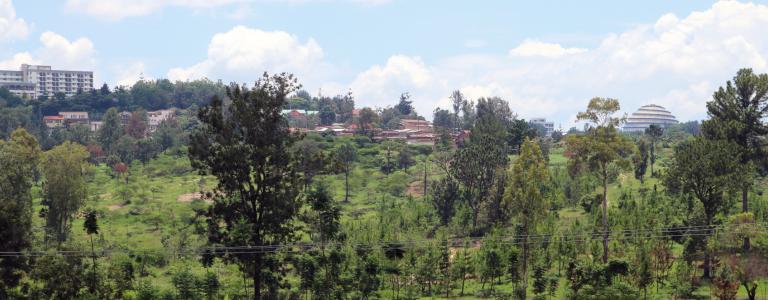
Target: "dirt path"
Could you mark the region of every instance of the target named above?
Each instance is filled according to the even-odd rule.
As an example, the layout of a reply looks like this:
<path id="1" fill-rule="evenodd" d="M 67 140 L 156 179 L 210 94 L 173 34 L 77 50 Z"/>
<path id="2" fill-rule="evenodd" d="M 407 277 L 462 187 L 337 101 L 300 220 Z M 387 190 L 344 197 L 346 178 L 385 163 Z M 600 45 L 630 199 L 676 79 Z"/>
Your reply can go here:
<path id="1" fill-rule="evenodd" d="M 411 182 L 408 186 L 406 192 L 406 196 L 410 196 L 414 198 L 423 196 L 423 190 L 424 192 L 423 185 L 424 187 L 422 179 L 417 181 Z"/>
<path id="2" fill-rule="evenodd" d="M 194 192 L 196 193 L 190 193 L 182 194 L 177 197 L 177 201 L 180 202 L 188 203 L 193 201 L 197 199 L 203 199 L 203 194 L 199 192 Z M 212 205 L 213 201 L 209 199 L 205 199 L 206 204 L 207 203 Z"/>

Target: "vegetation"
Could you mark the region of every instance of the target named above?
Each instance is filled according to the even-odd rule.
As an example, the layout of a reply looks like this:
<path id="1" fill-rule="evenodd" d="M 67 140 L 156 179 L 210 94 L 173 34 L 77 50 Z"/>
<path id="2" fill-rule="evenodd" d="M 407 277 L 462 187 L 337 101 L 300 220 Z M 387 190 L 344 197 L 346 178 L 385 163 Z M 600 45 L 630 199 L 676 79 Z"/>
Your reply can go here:
<path id="1" fill-rule="evenodd" d="M 468 99 L 459 90 L 450 94 L 451 108 L 434 110 L 435 145 L 409 144 L 399 140 L 381 138 L 380 131 L 399 128 L 400 120 L 422 119 L 413 108 L 413 98 L 405 92 L 385 109 L 355 108 L 352 94 L 329 97 L 311 97 L 290 74 L 263 75 L 252 88 L 206 82 L 142 81 L 130 88 L 104 88 L 63 100 L 39 99 L 25 102 L 0 89 L 2 115 L 0 134 L 0 299 L 620 299 L 755 299 L 761 296 L 768 277 L 768 237 L 764 227 L 768 215 L 762 149 L 766 134 L 764 120 L 766 75 L 742 69 L 708 103 L 709 118 L 702 123 L 690 122 L 633 135 L 620 132 L 619 100 L 608 98 L 592 98 L 578 118 L 590 124 L 582 131 L 558 132 L 551 137 L 516 116 L 506 100 L 496 97 Z M 97 133 L 75 124 L 61 128 L 43 128 L 38 111 L 57 113 L 60 108 L 87 110 L 104 122 Z M 150 129 L 146 110 L 179 107 L 172 118 Z M 319 111 L 312 122 L 297 122 L 282 114 L 283 108 Z M 297 129 L 341 122 L 355 131 L 315 133 Z"/>

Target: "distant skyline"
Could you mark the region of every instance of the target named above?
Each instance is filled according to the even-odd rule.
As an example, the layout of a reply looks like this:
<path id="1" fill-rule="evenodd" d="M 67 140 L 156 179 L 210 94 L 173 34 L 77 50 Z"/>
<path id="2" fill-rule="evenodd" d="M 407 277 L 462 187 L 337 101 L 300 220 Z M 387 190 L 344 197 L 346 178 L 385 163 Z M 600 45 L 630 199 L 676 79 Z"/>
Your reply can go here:
<path id="1" fill-rule="evenodd" d="M 419 113 L 431 119 L 434 107 L 449 108 L 448 95 L 457 88 L 471 98 L 498 96 L 508 100 L 513 111 L 523 118 L 545 117 L 567 130 L 592 96 L 619 98 L 624 113 L 630 114 L 642 105 L 652 103 L 666 107 L 681 121 L 706 118 L 705 101 L 743 66 L 768 73 L 768 34 L 768 1 L 653 1 L 631 2 L 607 1 L 482 1 L 317 0 L 0 0 L 0 69 L 17 69 L 21 63 L 47 64 L 59 68 L 94 70 L 97 85 L 129 85 L 140 78 L 182 80 L 205 77 L 226 82 L 250 83 L 264 72 L 294 72 L 310 94 L 332 95 L 352 90 L 358 106 L 382 107 L 395 104 L 400 93 L 409 92 Z"/>

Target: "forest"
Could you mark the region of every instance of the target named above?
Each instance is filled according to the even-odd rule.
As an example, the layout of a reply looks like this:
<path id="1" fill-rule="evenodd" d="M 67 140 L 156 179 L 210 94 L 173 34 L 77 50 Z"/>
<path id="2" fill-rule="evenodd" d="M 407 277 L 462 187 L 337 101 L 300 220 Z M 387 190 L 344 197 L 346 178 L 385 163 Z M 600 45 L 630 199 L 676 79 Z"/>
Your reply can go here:
<path id="1" fill-rule="evenodd" d="M 142 80 L 130 87 L 103 87 L 68 98 L 61 95 L 26 101 L 0 88 L 0 299 L 714 299 L 758 299 L 768 296 L 768 212 L 766 142 L 768 125 L 768 75 L 741 68 L 706 101 L 707 118 L 665 127 L 652 125 L 641 133 L 622 132 L 621 100 L 604 96 L 585 100 L 576 120 L 586 126 L 551 134 L 519 117 L 505 99 L 492 96 L 470 100 L 458 89 L 450 95 L 451 108 L 435 108 L 432 120 L 437 140 L 428 145 L 373 138 L 373 131 L 397 129 L 402 120 L 424 120 L 411 105 L 415 100 L 406 92 L 383 108 L 355 108 L 354 93 L 335 96 L 310 95 L 292 74 L 264 74 L 248 86 L 201 80 L 194 81 Z M 356 124 L 357 131 L 350 135 L 294 131 L 283 109 L 317 110 L 317 125 Z M 64 111 L 84 111 L 103 123 L 96 132 L 81 124 L 48 129 L 41 118 Z M 175 108 L 175 116 L 149 131 L 146 111 Z"/>

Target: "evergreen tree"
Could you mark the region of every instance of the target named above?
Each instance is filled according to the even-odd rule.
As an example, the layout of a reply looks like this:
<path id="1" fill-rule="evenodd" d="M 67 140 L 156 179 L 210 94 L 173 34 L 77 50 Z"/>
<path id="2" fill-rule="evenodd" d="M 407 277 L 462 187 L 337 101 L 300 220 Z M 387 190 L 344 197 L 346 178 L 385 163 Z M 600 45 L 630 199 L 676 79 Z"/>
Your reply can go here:
<path id="1" fill-rule="evenodd" d="M 633 157 L 634 173 L 636 179 L 640 180 L 641 183 L 643 183 L 644 177 L 647 170 L 648 160 L 648 148 L 646 143 L 644 139 L 640 139 L 637 143 L 637 148 L 638 150 Z"/>
<path id="2" fill-rule="evenodd" d="M 544 196 L 544 190 L 549 177 L 546 162 L 536 142 L 527 138 L 520 150 L 520 155 L 514 163 L 510 174 L 504 199 L 510 206 L 520 224 L 523 250 L 520 267 L 524 286 L 527 286 L 527 279 L 528 259 L 530 255 L 530 246 L 528 242 L 528 236 L 533 233 L 537 224 L 546 212 L 546 202 Z M 521 296 L 525 297 L 524 291 Z"/>
<path id="3" fill-rule="evenodd" d="M 650 141 L 650 161 L 651 177 L 655 177 L 654 169 L 653 167 L 656 161 L 656 144 L 658 140 L 663 134 L 663 130 L 660 126 L 655 124 L 651 124 L 648 128 L 645 129 L 645 134 L 649 137 Z"/>
<path id="4" fill-rule="evenodd" d="M 738 152 L 741 164 L 746 165 L 752 163 L 757 163 L 765 157 L 765 145 L 764 137 L 768 132 L 768 125 L 765 120 L 768 115 L 768 74 L 755 74 L 752 69 L 740 69 L 732 80 L 727 82 L 725 87 L 720 87 L 713 95 L 713 99 L 707 103 L 707 108 L 710 119 L 703 122 L 702 129 L 704 136 L 711 139 L 723 139 L 733 142 L 739 146 Z M 742 177 L 742 212 L 748 212 L 748 192 L 753 183 L 752 176 Z M 744 249 L 749 249 L 749 238 L 744 238 Z M 754 170 L 744 170 L 751 176 Z"/>
<path id="5" fill-rule="evenodd" d="M 293 240 L 296 224 L 293 220 L 297 216 L 299 205 L 299 191 L 301 183 L 290 148 L 298 140 L 298 136 L 291 134 L 281 111 L 287 96 L 297 89 L 297 83 L 292 75 L 281 74 L 270 76 L 266 74 L 249 90 L 235 85 L 227 88 L 228 105 L 220 98 L 214 97 L 210 104 L 200 109 L 198 117 L 201 123 L 190 136 L 189 156 L 193 167 L 203 174 L 217 177 L 218 183 L 213 194 L 214 204 L 207 210 L 209 243 L 225 246 L 252 247 L 257 248 L 283 244 Z M 253 278 L 254 299 L 275 298 L 281 276 L 279 259 L 272 253 L 266 251 L 246 254 L 224 255 L 228 259 L 236 262 Z M 264 287 L 268 289 L 268 294 L 261 293 Z"/>

